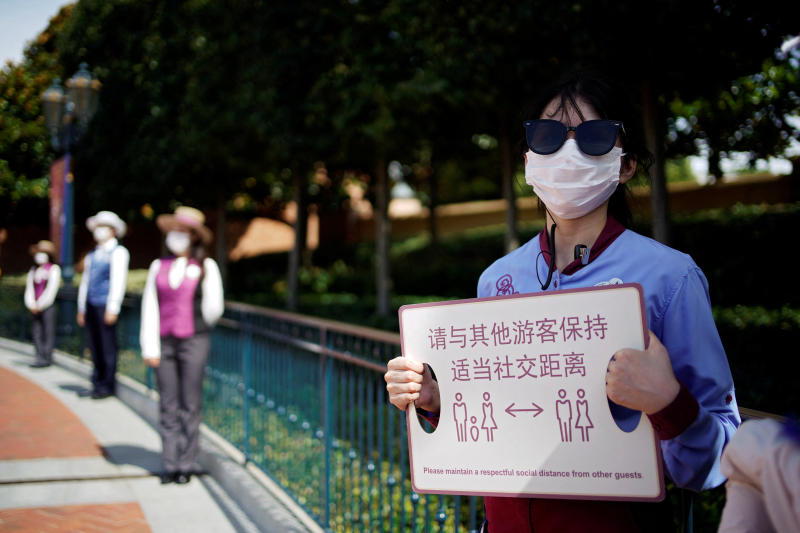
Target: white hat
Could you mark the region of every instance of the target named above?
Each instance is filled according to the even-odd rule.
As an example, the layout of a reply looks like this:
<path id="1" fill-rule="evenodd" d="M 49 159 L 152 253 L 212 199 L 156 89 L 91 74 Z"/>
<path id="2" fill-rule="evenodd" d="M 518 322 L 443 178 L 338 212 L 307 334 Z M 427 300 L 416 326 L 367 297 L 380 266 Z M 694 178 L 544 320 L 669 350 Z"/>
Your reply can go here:
<path id="1" fill-rule="evenodd" d="M 101 211 L 86 220 L 86 225 L 89 230 L 93 232 L 96 227 L 101 225 L 108 226 L 114 229 L 116 237 L 121 238 L 125 235 L 127 227 L 126 223 L 119 218 L 116 214 L 110 211 Z"/>

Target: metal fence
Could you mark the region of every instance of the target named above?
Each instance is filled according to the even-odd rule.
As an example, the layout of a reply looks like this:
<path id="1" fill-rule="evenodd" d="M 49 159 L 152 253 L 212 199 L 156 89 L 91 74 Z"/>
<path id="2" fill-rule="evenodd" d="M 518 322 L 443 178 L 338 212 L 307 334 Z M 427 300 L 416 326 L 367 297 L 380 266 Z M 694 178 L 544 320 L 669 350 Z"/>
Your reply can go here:
<path id="1" fill-rule="evenodd" d="M 373 531 L 476 532 L 481 525 L 483 505 L 480 498 L 417 494 L 410 487 L 405 414 L 388 403 L 383 376 L 386 361 L 399 352 L 399 335 L 350 325 L 242 304 L 227 302 L 225 314 L 213 332 L 204 393 L 204 422 L 245 454 L 247 458 L 280 485 L 325 529 L 337 532 Z M 139 299 L 126 298 L 117 328 L 120 347 L 118 371 L 152 387 L 153 379 L 138 355 Z M 88 357 L 83 330 L 75 325 L 75 291 L 66 287 L 58 296 L 57 347 L 81 357 Z M 22 304 L 22 293 L 17 287 L 0 289 L 0 335 L 25 340 L 30 338 L 30 318 Z"/>

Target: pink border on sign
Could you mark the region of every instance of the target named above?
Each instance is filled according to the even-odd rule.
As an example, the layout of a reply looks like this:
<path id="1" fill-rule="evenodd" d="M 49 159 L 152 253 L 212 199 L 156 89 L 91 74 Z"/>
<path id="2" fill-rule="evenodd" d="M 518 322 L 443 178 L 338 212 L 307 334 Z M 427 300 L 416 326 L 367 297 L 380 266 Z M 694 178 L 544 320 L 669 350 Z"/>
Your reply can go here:
<path id="1" fill-rule="evenodd" d="M 419 490 L 415 482 L 413 464 L 413 453 L 411 443 L 411 413 L 416 416 L 415 406 L 412 402 L 407 409 L 406 414 L 408 448 L 409 452 L 409 467 L 412 487 L 415 492 L 426 494 L 436 494 L 515 497 L 526 497 L 544 499 L 559 499 L 615 501 L 656 502 L 662 501 L 665 497 L 665 488 L 662 453 L 658 437 L 653 433 L 659 484 L 659 492 L 657 496 L 651 497 L 619 497 L 599 495 L 582 495 L 551 493 L 544 494 L 538 493 L 497 492 L 475 491 L 443 491 Z M 639 294 L 640 314 L 642 321 L 642 335 L 645 348 L 649 346 L 649 338 L 646 320 L 646 310 L 642 286 L 638 283 L 624 283 L 611 286 L 601 286 L 540 292 L 454 300 L 406 305 L 400 307 L 398 311 L 399 317 L 399 328 L 401 339 L 401 351 L 405 353 L 403 330 L 403 312 L 407 309 L 454 305 L 504 299 L 527 298 L 542 296 L 550 296 L 561 294 L 611 290 L 615 290 L 623 288 L 635 288 Z M 646 415 L 642 412 L 640 422 Z"/>

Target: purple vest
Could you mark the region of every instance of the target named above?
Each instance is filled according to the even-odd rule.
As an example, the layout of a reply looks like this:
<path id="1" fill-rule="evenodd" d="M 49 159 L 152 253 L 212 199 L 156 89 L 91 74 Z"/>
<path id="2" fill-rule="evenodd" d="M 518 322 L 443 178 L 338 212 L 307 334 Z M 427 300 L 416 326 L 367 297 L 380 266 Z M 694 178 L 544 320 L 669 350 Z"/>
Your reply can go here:
<path id="1" fill-rule="evenodd" d="M 37 267 L 34 267 L 33 285 L 34 291 L 34 296 L 37 301 L 44 292 L 46 287 L 49 280 L 49 274 L 52 264 L 48 262 L 41 266 L 45 271 L 48 275 L 41 280 L 37 282 L 35 275 L 35 271 Z"/>
<path id="2" fill-rule="evenodd" d="M 170 257 L 160 259 L 160 267 L 156 279 L 156 286 L 159 306 L 160 324 L 160 333 L 161 337 L 172 336 L 179 338 L 187 338 L 192 336 L 196 333 L 208 329 L 203 322 L 200 307 L 200 299 L 201 295 L 200 282 L 202 275 L 192 279 L 185 275 L 181 285 L 174 289 L 169 285 L 169 271 L 176 258 Z M 192 265 L 200 269 L 200 265 L 195 259 L 189 259 L 187 263 L 187 272 Z"/>

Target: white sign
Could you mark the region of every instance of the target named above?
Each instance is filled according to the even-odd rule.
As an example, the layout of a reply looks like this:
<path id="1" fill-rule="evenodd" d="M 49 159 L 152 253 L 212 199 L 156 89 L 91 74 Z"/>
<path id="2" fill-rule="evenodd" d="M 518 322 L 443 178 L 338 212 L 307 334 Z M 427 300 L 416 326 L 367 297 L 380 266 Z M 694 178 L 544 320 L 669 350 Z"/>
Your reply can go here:
<path id="1" fill-rule="evenodd" d="M 611 356 L 621 348 L 643 349 L 647 331 L 642 288 L 637 283 L 612 286 L 404 306 L 399 311 L 403 356 L 429 364 L 437 377 L 441 401 L 440 420 L 434 432 L 426 433 L 410 405 L 407 417 L 412 484 L 416 492 L 557 498 L 659 501 L 665 496 L 659 444 L 647 417 L 642 415 L 636 428 L 629 432 L 621 430 L 612 416 L 605 389 L 605 375 Z"/>

